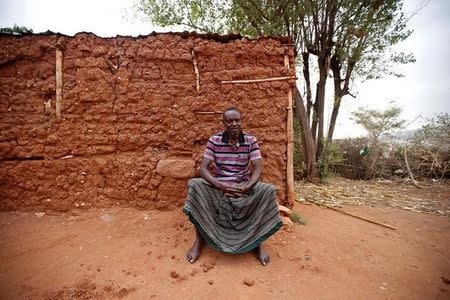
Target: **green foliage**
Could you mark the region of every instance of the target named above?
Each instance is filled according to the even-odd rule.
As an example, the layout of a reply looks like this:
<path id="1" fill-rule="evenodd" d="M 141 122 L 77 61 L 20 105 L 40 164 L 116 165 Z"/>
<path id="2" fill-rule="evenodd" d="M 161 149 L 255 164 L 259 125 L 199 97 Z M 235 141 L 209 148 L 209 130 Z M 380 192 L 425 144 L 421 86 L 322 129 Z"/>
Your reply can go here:
<path id="1" fill-rule="evenodd" d="M 146 15 L 153 24 L 164 26 L 180 25 L 203 32 L 213 32 L 222 34 L 231 33 L 238 33 L 252 37 L 260 35 L 287 35 L 292 37 L 298 53 L 307 51 L 312 54 L 317 55 L 326 34 L 330 34 L 324 26 L 325 17 L 332 13 L 336 14 L 334 30 L 331 34 L 334 41 L 330 54 L 336 54 L 345 74 L 358 76 L 365 79 L 380 78 L 385 74 L 400 76 L 394 69 L 394 65 L 398 63 L 408 63 L 416 61 L 411 54 L 393 52 L 391 47 L 408 38 L 412 32 L 406 28 L 406 18 L 402 12 L 403 0 L 366 1 L 350 0 L 325 0 L 301 1 L 279 0 L 141 0 L 136 4 L 136 9 Z"/>
<path id="2" fill-rule="evenodd" d="M 320 180 L 325 182 L 332 174 L 333 176 L 332 169 L 332 165 L 340 163 L 344 161 L 343 154 L 338 143 L 330 142 L 324 140 L 324 150 L 322 154 L 319 158 L 317 162 L 317 167 L 319 172 L 319 176 Z"/>
<path id="3" fill-rule="evenodd" d="M 231 1 L 203 0 L 140 0 L 135 8 L 148 17 L 151 23 L 162 26 L 166 26 L 181 25 L 191 29 L 197 30 L 201 32 L 214 32 L 223 34 L 229 30 L 231 22 L 233 18 L 233 10 L 231 6 Z"/>
<path id="4" fill-rule="evenodd" d="M 291 221 L 298 224 L 305 225 L 307 224 L 307 221 L 299 214 L 295 212 L 293 212 L 290 217 Z"/>
<path id="5" fill-rule="evenodd" d="M 20 35 L 24 34 L 33 33 L 33 30 L 25 27 L 26 26 L 19 26 L 15 24 L 13 25 L 15 26 L 11 27 L 0 28 L 0 33 L 16 35 Z"/>
<path id="6" fill-rule="evenodd" d="M 373 1 L 371 5 L 368 5 L 369 1 L 343 1 L 343 7 L 347 9 L 344 15 L 343 25 L 345 24 L 346 32 L 341 34 L 342 38 L 337 41 L 336 50 L 340 56 L 340 61 L 349 62 L 344 69 L 345 73 L 351 71 L 352 62 L 355 62 L 354 68 L 355 76 L 365 80 L 372 79 L 378 79 L 386 75 L 401 77 L 403 75 L 395 69 L 395 65 L 411 63 L 415 62 L 415 58 L 411 53 L 395 52 L 392 47 L 400 42 L 405 40 L 411 35 L 412 31 L 406 28 L 406 19 L 402 11 L 403 1 L 399 0 L 386 0 L 384 1 Z M 359 17 L 354 17 L 356 13 Z"/>
<path id="7" fill-rule="evenodd" d="M 368 132 L 373 146 L 377 144 L 379 139 L 382 134 L 388 134 L 389 131 L 396 129 L 400 129 L 404 124 L 406 120 L 400 119 L 401 108 L 396 106 L 393 101 L 391 101 L 389 107 L 384 110 L 380 110 L 364 108 L 360 108 L 356 111 L 352 112 L 352 118 L 355 122 L 363 127 Z"/>

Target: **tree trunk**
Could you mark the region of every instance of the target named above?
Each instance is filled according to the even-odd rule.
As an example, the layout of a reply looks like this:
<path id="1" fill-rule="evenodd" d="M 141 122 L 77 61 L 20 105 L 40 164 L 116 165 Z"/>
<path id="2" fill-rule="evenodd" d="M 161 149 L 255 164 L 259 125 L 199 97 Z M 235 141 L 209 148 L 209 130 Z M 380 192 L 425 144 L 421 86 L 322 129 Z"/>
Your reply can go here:
<path id="1" fill-rule="evenodd" d="M 316 160 L 314 140 L 311 133 L 309 117 L 308 116 L 300 93 L 297 87 L 295 89 L 294 101 L 295 99 L 295 112 L 297 117 L 301 124 L 302 130 L 301 129 L 302 135 L 301 137 L 302 141 L 302 147 L 305 166 L 306 176 L 308 181 L 313 181 L 315 174 L 315 158 Z"/>
<path id="2" fill-rule="evenodd" d="M 404 149 L 404 159 L 407 169 L 408 174 L 411 180 L 413 185 L 418 188 L 421 188 L 421 186 L 419 186 L 416 180 L 415 180 L 410 168 L 408 161 L 407 154 L 407 147 L 405 144 Z"/>
<path id="3" fill-rule="evenodd" d="M 334 100 L 334 104 L 331 116 L 328 133 L 327 137 L 327 141 L 330 142 L 332 142 L 335 126 L 339 110 L 342 98 L 335 92 Z"/>
<path id="4" fill-rule="evenodd" d="M 316 156 L 318 160 L 320 158 L 324 149 L 324 117 L 325 95 L 325 91 L 327 76 L 330 68 L 331 50 L 333 46 L 333 39 L 336 15 L 338 6 L 337 4 L 337 0 L 326 1 L 326 12 L 325 17 L 322 22 L 321 28 L 320 49 L 318 57 L 319 75 L 319 80 L 316 93 L 318 129 L 316 142 L 317 146 L 316 151 Z"/>
<path id="5" fill-rule="evenodd" d="M 303 73 L 305 81 L 306 89 L 306 112 L 309 119 L 311 119 L 312 98 L 311 97 L 311 83 L 310 79 L 309 62 L 309 54 L 308 52 L 304 52 L 302 53 L 303 63 Z"/>
<path id="6" fill-rule="evenodd" d="M 319 85 L 317 82 L 316 87 L 316 97 L 315 101 L 313 105 L 312 119 L 311 128 L 312 137 L 315 144 L 316 144 L 317 138 L 317 134 L 318 116 L 318 93 Z"/>
<path id="7" fill-rule="evenodd" d="M 316 100 L 315 107 L 317 107 L 317 111 L 315 111 L 317 121 L 316 125 L 318 128 L 316 136 L 316 154 L 317 160 L 321 156 L 323 149 L 324 125 L 324 113 L 325 93 L 327 74 L 328 69 L 326 63 L 326 58 L 319 57 L 319 67 L 320 79 L 317 85 L 316 96 Z"/>
<path id="8" fill-rule="evenodd" d="M 331 68 L 333 73 L 334 83 L 334 103 L 330 121 L 328 133 L 327 137 L 327 141 L 330 142 L 332 141 L 336 122 L 341 102 L 343 96 L 343 92 L 341 86 L 341 80 L 340 65 L 335 54 L 331 59 Z"/>

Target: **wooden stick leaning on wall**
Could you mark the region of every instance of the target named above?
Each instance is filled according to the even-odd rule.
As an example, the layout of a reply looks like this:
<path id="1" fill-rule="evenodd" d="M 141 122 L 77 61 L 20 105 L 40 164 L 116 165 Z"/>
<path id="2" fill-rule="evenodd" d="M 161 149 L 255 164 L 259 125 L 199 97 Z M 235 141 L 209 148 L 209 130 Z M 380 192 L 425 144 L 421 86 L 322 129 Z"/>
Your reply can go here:
<path id="1" fill-rule="evenodd" d="M 288 102 L 287 113 L 287 165 L 286 169 L 287 183 L 287 195 L 288 203 L 292 205 L 294 202 L 295 195 L 294 194 L 294 188 L 293 165 L 293 102 L 292 87 L 289 87 L 288 92 L 287 98 Z M 285 67 L 289 69 L 290 67 L 289 60 L 289 56 L 285 54 L 284 61 Z"/>
<path id="2" fill-rule="evenodd" d="M 56 79 L 56 106 L 55 104 L 56 117 L 59 118 L 61 117 L 62 91 L 63 85 L 63 54 L 61 50 L 57 48 L 56 49 L 56 69 L 55 73 Z"/>
<path id="3" fill-rule="evenodd" d="M 296 76 L 288 76 L 284 77 L 276 77 L 260 79 L 239 80 L 227 80 L 219 82 L 222 84 L 237 84 L 256 83 L 261 82 L 280 81 L 291 80 L 295 80 L 297 79 Z"/>

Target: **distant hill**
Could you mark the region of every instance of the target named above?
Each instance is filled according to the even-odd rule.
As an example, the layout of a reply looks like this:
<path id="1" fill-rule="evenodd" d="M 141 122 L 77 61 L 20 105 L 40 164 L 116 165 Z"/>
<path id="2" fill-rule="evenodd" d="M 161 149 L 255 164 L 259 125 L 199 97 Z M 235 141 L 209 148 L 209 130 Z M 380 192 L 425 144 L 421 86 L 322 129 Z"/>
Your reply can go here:
<path id="1" fill-rule="evenodd" d="M 410 129 L 408 130 L 403 130 L 395 132 L 395 131 L 389 134 L 382 135 L 381 139 L 382 141 L 393 142 L 405 142 L 411 139 L 417 131 L 419 129 Z M 336 141 L 340 141 L 348 139 L 353 139 L 349 137 L 345 137 L 347 138 L 337 138 L 333 140 Z M 353 137 L 356 138 L 366 138 L 369 136 L 367 135 L 362 135 L 358 137 Z"/>
<path id="2" fill-rule="evenodd" d="M 396 142 L 406 142 L 411 139 L 417 131 L 419 129 L 410 129 L 408 130 L 402 130 L 397 132 L 393 132 L 389 134 L 383 135 L 382 138 L 383 141 Z"/>

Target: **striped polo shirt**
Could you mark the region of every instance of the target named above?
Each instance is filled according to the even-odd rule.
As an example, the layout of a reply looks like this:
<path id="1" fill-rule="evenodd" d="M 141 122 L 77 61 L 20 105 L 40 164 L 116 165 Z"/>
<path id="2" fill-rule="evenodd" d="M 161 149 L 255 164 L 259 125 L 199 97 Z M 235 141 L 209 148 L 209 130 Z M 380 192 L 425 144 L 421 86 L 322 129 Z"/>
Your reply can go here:
<path id="1" fill-rule="evenodd" d="M 254 136 L 241 131 L 239 137 L 239 142 L 234 146 L 229 145 L 229 137 L 227 131 L 222 131 L 210 137 L 207 143 L 207 147 L 204 154 L 204 157 L 214 161 L 214 168 L 215 176 L 218 180 L 225 181 L 240 182 L 249 180 L 250 176 L 250 170 L 249 161 L 261 159 L 261 156 L 258 143 Z"/>

